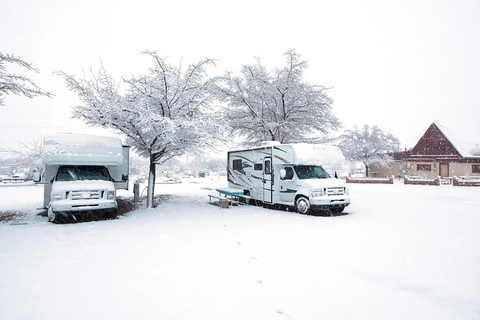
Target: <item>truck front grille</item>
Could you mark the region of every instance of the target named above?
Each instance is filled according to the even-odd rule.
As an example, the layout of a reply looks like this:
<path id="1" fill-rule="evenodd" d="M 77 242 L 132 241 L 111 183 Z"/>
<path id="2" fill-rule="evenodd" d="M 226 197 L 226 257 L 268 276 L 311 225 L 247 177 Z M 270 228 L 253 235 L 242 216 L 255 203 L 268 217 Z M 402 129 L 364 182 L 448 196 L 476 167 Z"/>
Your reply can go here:
<path id="1" fill-rule="evenodd" d="M 71 191 L 67 197 L 73 200 L 98 199 L 102 199 L 103 197 L 103 191 L 99 190 L 79 190 L 77 191 Z"/>
<path id="2" fill-rule="evenodd" d="M 330 196 L 344 195 L 345 193 L 345 188 L 343 187 L 329 187 L 331 188 L 327 188 L 327 195 Z"/>

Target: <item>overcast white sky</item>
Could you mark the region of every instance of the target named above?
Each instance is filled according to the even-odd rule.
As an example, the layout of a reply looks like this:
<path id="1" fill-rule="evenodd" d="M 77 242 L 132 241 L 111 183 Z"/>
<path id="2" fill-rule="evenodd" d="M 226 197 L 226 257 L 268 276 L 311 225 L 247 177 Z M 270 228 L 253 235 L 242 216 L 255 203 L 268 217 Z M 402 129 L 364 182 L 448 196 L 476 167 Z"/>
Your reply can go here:
<path id="1" fill-rule="evenodd" d="M 308 82 L 335 87 L 329 92 L 334 101 L 334 113 L 343 121 L 345 130 L 363 124 L 375 125 L 399 138 L 403 147 L 412 148 L 434 120 L 447 128 L 462 142 L 480 144 L 480 0 L 418 0 L 396 1 L 369 0 L 323 1 L 244 0 L 236 2 L 220 0 L 155 1 L 97 0 L 76 1 L 60 0 L 0 0 L 0 52 L 18 55 L 41 70 L 39 74 L 24 72 L 44 89 L 55 93 L 54 99 L 43 97 L 31 99 L 9 95 L 0 109 L 0 148 L 15 148 L 19 142 L 29 142 L 35 137 L 60 131 L 86 132 L 90 130 L 79 121 L 70 119 L 70 108 L 78 102 L 76 96 L 68 91 L 62 79 L 52 72 L 59 70 L 80 76 L 83 68 L 98 68 L 102 60 L 106 69 L 117 77 L 144 72 L 151 62 L 147 57 L 139 54 L 144 49 L 154 50 L 176 62 L 180 60 L 193 61 L 206 57 L 218 59 L 217 72 L 227 70 L 237 72 L 243 64 L 251 63 L 254 56 L 260 56 L 267 65 L 274 67 L 283 64 L 282 53 L 291 48 L 296 49 L 309 63 Z"/>

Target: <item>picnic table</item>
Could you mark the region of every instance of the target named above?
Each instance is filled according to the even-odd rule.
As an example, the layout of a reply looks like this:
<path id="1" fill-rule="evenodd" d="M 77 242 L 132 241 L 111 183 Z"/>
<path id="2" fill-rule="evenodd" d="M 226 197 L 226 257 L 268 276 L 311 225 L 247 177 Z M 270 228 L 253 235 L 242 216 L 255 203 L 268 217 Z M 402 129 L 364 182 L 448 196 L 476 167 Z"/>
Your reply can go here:
<path id="1" fill-rule="evenodd" d="M 209 202 L 212 203 L 212 198 L 214 199 L 218 199 L 218 204 L 223 207 L 229 207 L 227 206 L 233 204 L 237 205 L 240 204 L 240 198 L 249 199 L 249 197 L 244 195 L 244 193 L 242 189 L 234 188 L 226 187 L 228 188 L 218 188 L 214 189 L 218 192 L 218 195 L 209 194 Z"/>

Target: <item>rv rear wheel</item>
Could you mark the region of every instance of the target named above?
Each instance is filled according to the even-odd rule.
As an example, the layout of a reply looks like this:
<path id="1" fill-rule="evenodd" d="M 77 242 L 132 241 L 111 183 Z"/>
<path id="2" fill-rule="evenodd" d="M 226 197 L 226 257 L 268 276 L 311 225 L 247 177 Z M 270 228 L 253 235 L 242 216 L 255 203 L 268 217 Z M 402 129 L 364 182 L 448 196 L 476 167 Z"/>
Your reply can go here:
<path id="1" fill-rule="evenodd" d="M 310 204 L 309 200 L 305 197 L 299 197 L 296 201 L 296 210 L 301 214 L 306 214 L 309 212 L 310 208 Z"/>

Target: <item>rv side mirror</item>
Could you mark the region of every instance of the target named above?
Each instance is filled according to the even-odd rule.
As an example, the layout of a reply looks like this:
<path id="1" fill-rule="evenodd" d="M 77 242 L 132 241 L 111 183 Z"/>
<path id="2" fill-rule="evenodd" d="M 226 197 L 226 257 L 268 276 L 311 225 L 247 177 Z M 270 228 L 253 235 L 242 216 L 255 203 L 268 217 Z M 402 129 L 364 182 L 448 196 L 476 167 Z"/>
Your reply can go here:
<path id="1" fill-rule="evenodd" d="M 280 177 L 282 180 L 285 179 L 286 175 L 286 171 L 285 169 L 281 169 L 280 172 Z"/>
<path id="2" fill-rule="evenodd" d="M 33 181 L 37 183 L 41 181 L 41 176 L 40 171 L 35 171 L 33 174 Z"/>

